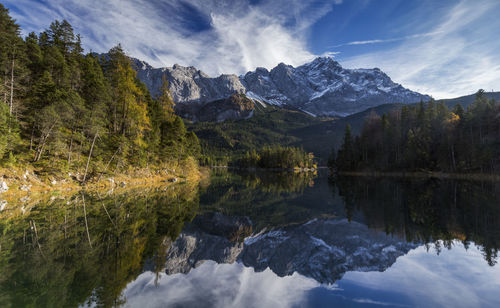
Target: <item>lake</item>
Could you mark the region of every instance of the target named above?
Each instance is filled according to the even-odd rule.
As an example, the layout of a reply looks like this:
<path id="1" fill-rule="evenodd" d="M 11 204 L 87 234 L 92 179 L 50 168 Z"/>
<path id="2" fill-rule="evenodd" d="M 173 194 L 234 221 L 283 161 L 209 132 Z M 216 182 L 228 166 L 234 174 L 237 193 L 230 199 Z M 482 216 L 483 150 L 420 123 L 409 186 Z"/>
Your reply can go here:
<path id="1" fill-rule="evenodd" d="M 81 193 L 71 196 L 53 194 L 41 200 L 23 200 L 18 206 L 8 205 L 0 214 L 0 307 L 360 307 L 500 307 L 500 267 L 497 263 L 500 240 L 500 183 L 447 180 L 346 177 L 329 180 L 326 171 L 319 174 L 258 172 L 235 173 L 222 169 L 213 171 L 209 182 L 200 184 L 180 184 L 146 190 L 130 190 L 124 193 Z"/>

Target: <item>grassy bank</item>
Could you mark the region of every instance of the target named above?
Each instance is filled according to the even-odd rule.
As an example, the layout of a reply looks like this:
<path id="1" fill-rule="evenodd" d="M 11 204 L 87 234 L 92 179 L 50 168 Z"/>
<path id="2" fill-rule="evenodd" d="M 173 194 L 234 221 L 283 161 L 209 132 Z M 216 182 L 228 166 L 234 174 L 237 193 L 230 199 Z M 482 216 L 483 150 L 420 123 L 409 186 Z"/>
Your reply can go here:
<path id="1" fill-rule="evenodd" d="M 31 167 L 24 167 L 0 168 L 0 182 L 4 182 L 8 185 L 8 190 L 0 194 L 0 202 L 6 202 L 11 205 L 14 204 L 23 203 L 28 200 L 32 200 L 54 196 L 67 195 L 72 195 L 81 190 L 92 191 L 123 191 L 131 189 L 136 189 L 170 185 L 178 183 L 194 183 L 198 184 L 201 179 L 208 177 L 209 171 L 199 168 L 194 160 L 189 160 L 181 163 L 171 164 L 162 168 L 143 168 L 129 169 L 123 172 L 99 174 L 92 175 L 84 183 L 81 179 L 81 174 L 64 173 L 50 173 L 50 174 L 38 172 Z"/>

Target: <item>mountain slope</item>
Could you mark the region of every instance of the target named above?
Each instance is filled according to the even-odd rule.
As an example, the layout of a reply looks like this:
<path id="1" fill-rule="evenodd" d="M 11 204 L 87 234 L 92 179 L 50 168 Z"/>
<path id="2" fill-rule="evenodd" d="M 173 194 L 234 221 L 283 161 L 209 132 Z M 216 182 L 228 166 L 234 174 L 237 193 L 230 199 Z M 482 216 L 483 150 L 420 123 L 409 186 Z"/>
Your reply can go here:
<path id="1" fill-rule="evenodd" d="M 458 104 L 462 105 L 462 107 L 466 108 L 474 102 L 476 95 L 477 94 L 470 94 L 472 95 L 468 95 L 450 99 L 445 99 L 443 100 L 449 108 L 453 108 L 456 104 Z M 484 92 L 485 97 L 490 98 L 488 99 L 493 99 L 496 101 L 500 101 L 500 92 Z"/>

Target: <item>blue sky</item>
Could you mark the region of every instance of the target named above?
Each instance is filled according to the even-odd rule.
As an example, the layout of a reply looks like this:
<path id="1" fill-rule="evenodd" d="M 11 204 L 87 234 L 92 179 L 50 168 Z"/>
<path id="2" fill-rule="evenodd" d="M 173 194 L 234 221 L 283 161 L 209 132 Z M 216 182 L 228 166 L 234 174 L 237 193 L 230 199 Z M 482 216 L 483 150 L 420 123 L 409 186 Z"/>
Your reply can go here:
<path id="1" fill-rule="evenodd" d="M 414 90 L 440 98 L 451 97 L 473 93 L 479 88 L 500 91 L 500 0 L 321 0 L 314 1 L 298 0 L 154 0 L 110 0 L 104 1 L 82 0 L 1 0 L 3 4 L 11 10 L 11 14 L 23 28 L 23 33 L 44 31 L 53 19 L 67 19 L 82 36 L 86 51 L 104 52 L 121 42 L 129 55 L 145 60 L 156 67 L 175 65 L 193 65 L 211 75 L 226 73 L 242 74 L 259 66 L 270 68 L 281 62 L 296 66 L 311 60 L 317 56 L 331 55 L 346 68 L 366 68 L 379 67 L 395 81 Z"/>

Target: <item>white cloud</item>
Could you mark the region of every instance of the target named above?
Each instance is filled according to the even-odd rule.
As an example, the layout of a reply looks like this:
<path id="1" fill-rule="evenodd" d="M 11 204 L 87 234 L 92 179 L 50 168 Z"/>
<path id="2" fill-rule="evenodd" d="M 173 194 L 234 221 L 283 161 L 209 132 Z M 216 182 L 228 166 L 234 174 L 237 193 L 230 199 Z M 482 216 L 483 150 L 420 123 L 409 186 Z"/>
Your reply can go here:
<path id="1" fill-rule="evenodd" d="M 250 6 L 247 0 L 239 1 L 164 0 L 160 1 L 121 0 L 98 1 L 83 0 L 47 0 L 46 5 L 28 0 L 6 0 L 23 12 L 14 15 L 22 24 L 37 25 L 44 24 L 46 29 L 52 20 L 65 18 L 72 24 L 77 32 L 82 34 L 85 48 L 98 52 L 105 52 L 120 42 L 131 56 L 140 58 L 155 66 L 170 66 L 176 63 L 183 65 L 193 65 L 211 75 L 217 75 L 221 73 L 242 73 L 260 66 L 271 68 L 280 62 L 297 65 L 312 59 L 314 55 L 308 51 L 305 41 L 308 27 L 331 10 L 334 3 L 340 3 L 341 1 L 328 2 L 318 6 L 312 6 L 303 1 L 265 1 L 257 6 Z M 209 21 L 211 28 L 199 32 L 185 30 L 185 24 L 194 21 L 179 13 L 187 6 Z M 34 27 L 36 31 L 43 30 Z"/>
<path id="2" fill-rule="evenodd" d="M 497 31 L 500 27 L 500 20 L 497 16 L 500 8 L 500 1 L 461 1 L 452 8 L 447 15 L 443 16 L 439 21 L 433 20 L 428 20 L 431 35 L 403 41 L 400 46 L 392 49 L 369 53 L 345 59 L 342 63 L 349 67 L 379 67 L 396 81 L 414 90 L 432 95 L 436 98 L 445 98 L 474 93 L 481 88 L 488 90 L 494 89 L 499 90 L 500 82 L 500 41 L 496 39 Z"/>

